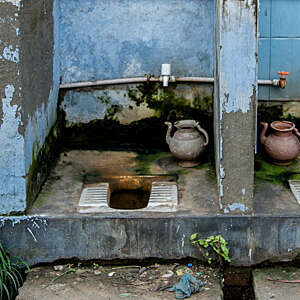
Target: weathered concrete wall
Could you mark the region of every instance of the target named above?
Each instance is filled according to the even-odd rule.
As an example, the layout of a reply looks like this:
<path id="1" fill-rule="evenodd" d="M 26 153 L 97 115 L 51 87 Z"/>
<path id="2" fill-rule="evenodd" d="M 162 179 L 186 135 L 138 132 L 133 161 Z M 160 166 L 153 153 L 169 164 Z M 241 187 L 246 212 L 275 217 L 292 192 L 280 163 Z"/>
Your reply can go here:
<path id="1" fill-rule="evenodd" d="M 59 78 L 58 53 L 54 43 L 58 38 L 58 31 L 54 21 L 58 10 L 56 1 L 48 0 L 43 1 L 33 0 L 29 1 L 13 0 L 0 0 L 0 34 L 0 91 L 1 95 L 0 114 L 0 136 L 3 143 L 0 148 L 1 158 L 0 179 L 1 183 L 0 192 L 0 214 L 5 214 L 24 211 L 26 207 L 26 200 L 30 195 L 29 186 L 31 182 L 34 161 L 45 139 L 56 119 L 56 112 Z"/>
<path id="2" fill-rule="evenodd" d="M 213 0 L 196 1 L 192 0 L 155 1 L 139 0 L 123 1 L 119 0 L 107 1 L 73 1 L 61 0 L 60 4 L 61 14 L 60 24 L 61 38 L 61 51 L 62 83 L 70 82 L 141 76 L 147 74 L 160 75 L 161 64 L 167 62 L 172 64 L 172 74 L 178 76 L 213 76 L 214 23 L 213 10 Z M 95 120 L 103 119 L 108 105 L 100 101 L 104 97 L 111 100 L 110 105 L 115 105 L 119 107 L 121 122 L 127 123 L 151 116 L 151 112 L 143 107 L 136 108 L 135 103 L 128 97 L 127 86 L 119 89 L 106 87 L 106 92 L 100 91 L 78 92 L 68 91 L 64 99 L 62 106 L 66 113 L 68 125 Z M 134 110 L 128 110 L 129 106 L 134 107 Z M 201 93 L 201 85 L 197 88 Z M 188 91 L 186 97 L 189 98 Z"/>
<path id="3" fill-rule="evenodd" d="M 244 1 L 226 0 L 215 0 L 216 26 L 216 57 L 215 80 L 215 132 L 216 154 L 216 166 L 219 190 L 220 210 L 225 213 L 236 214 L 251 214 L 253 207 L 254 177 L 254 154 L 256 119 L 257 85 L 257 14 L 258 10 L 257 1 L 248 0 Z"/>
<path id="4" fill-rule="evenodd" d="M 53 145 L 44 145 L 45 140 L 56 120 L 60 70 L 59 67 L 59 35 L 58 24 L 59 12 L 57 0 L 46 0 L 42 1 L 34 0 L 23 2 L 21 27 L 22 41 L 22 66 L 21 70 L 23 87 L 23 100 L 25 135 L 25 163 L 27 191 L 27 206 L 31 203 L 47 175 L 48 169 L 42 161 L 47 161 L 51 153 Z M 44 157 L 41 158 L 42 151 Z"/>
<path id="5" fill-rule="evenodd" d="M 220 234 L 228 241 L 229 255 L 232 260 L 232 265 L 248 266 L 253 265 L 269 260 L 285 260 L 294 258 L 300 251 L 300 219 L 296 216 L 279 217 L 261 216 L 254 217 L 232 216 L 209 216 L 205 217 L 185 216 L 158 216 L 146 217 L 141 214 L 129 215 L 125 214 L 121 216 L 109 215 L 105 216 L 59 217 L 39 217 L 35 216 L 2 218 L 0 222 L 0 241 L 5 248 L 10 248 L 11 255 L 21 255 L 31 266 L 37 263 L 50 262 L 60 259 L 101 259 L 105 260 L 118 259 L 142 259 L 147 258 L 178 259 L 188 257 L 200 258 L 199 250 L 190 243 L 189 236 L 194 233 L 199 233 L 199 237 L 207 237 L 211 235 Z"/>
<path id="6" fill-rule="evenodd" d="M 211 85 L 202 85 L 201 87 L 197 84 L 177 84 L 166 89 L 163 89 L 160 84 L 144 84 L 140 85 L 124 85 L 112 86 L 108 88 L 73 90 L 66 91 L 59 107 L 65 112 L 66 126 L 70 127 L 81 123 L 85 124 L 95 120 L 109 119 L 118 121 L 121 124 L 129 124 L 135 121 L 156 116 L 168 119 L 171 117 L 182 118 L 186 112 L 184 108 L 194 109 L 195 117 L 198 109 L 200 118 L 201 111 L 206 110 L 206 113 L 212 115 L 212 95 L 213 93 Z"/>
<path id="7" fill-rule="evenodd" d="M 213 0 L 186 0 L 158 1 L 136 0 L 124 1 L 120 0 L 104 1 L 90 1 L 82 0 L 76 1 L 60 0 L 61 18 L 60 26 L 61 36 L 62 83 L 70 82 L 140 76 L 147 74 L 159 74 L 162 63 L 168 62 L 172 64 L 172 72 L 178 76 L 213 76 L 213 70 Z"/>
<path id="8" fill-rule="evenodd" d="M 0 0 L 0 100 L 0 138 L 1 142 L 0 153 L 0 214 L 4 213 L 22 211 L 25 209 L 26 191 L 24 152 L 25 145 L 24 134 L 24 117 L 22 109 L 22 82 L 20 72 L 20 51 L 21 47 L 20 30 L 20 21 L 21 1 L 15 0 Z"/>
<path id="9" fill-rule="evenodd" d="M 26 172 L 28 172 L 33 160 L 36 156 L 56 119 L 56 114 L 59 83 L 59 73 L 58 40 L 58 1 L 51 0 L 37 1 L 39 0 L 23 1 L 22 11 L 21 28 L 22 41 L 21 70 L 23 89 L 23 100 L 25 135 L 25 160 Z"/>

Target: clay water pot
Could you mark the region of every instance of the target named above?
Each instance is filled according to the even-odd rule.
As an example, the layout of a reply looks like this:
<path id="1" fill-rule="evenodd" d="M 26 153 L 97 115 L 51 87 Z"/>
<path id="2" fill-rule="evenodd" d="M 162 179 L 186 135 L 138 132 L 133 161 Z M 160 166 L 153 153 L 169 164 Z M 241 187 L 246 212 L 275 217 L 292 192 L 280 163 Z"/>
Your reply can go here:
<path id="1" fill-rule="evenodd" d="M 169 122 L 164 122 L 168 127 L 168 129 L 166 137 L 166 141 L 169 146 L 171 153 L 177 158 L 181 160 L 178 164 L 183 167 L 194 167 L 200 163 L 196 160 L 204 150 L 209 141 L 208 133 L 194 120 L 182 120 L 174 123 L 174 126 L 178 129 L 171 138 L 171 133 L 173 125 Z"/>
<path id="2" fill-rule="evenodd" d="M 270 157 L 273 161 L 274 164 L 281 165 L 287 165 L 291 163 L 293 159 L 295 159 L 299 153 L 300 149 L 300 144 L 299 139 L 300 135 L 298 131 L 295 127 L 294 123 L 287 121 L 275 121 L 270 124 L 272 131 L 269 136 L 266 136 L 266 132 L 268 128 L 268 123 L 262 122 L 261 123 L 264 127 L 262 131 L 260 136 L 260 140 L 263 145 L 266 152 Z"/>

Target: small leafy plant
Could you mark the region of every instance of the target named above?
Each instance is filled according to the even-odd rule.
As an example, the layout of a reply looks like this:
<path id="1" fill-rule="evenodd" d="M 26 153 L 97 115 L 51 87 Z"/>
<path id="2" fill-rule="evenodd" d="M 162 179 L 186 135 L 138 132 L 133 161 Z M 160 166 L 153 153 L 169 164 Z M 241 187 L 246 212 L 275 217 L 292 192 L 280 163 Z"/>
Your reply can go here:
<path id="1" fill-rule="evenodd" d="M 95 270 L 99 268 L 99 264 L 94 262 L 93 265 L 93 269 Z"/>
<path id="2" fill-rule="evenodd" d="M 230 258 L 229 257 L 229 251 L 227 247 L 227 243 L 223 237 L 219 234 L 215 236 L 209 236 L 207 239 L 197 238 L 198 235 L 199 234 L 195 233 L 191 235 L 190 239 L 192 242 L 192 244 L 197 246 L 201 253 L 208 262 L 210 265 L 212 261 L 211 252 L 213 251 L 217 256 L 221 265 L 223 265 L 224 260 L 227 262 L 231 262 Z"/>
<path id="3" fill-rule="evenodd" d="M 13 299 L 17 294 L 18 289 L 22 286 L 24 280 L 20 270 L 25 267 L 30 271 L 28 264 L 19 257 L 17 257 L 15 262 L 12 261 L 8 253 L 4 249 L 0 243 L 0 299 L 9 299 L 7 300 Z"/>

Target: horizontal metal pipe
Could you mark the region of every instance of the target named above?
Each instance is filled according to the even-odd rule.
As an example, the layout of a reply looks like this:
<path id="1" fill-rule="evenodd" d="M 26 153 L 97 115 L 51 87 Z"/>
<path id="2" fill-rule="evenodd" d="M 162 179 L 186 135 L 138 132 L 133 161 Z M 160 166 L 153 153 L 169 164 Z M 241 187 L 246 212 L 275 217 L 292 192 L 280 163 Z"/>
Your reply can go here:
<path id="1" fill-rule="evenodd" d="M 275 87 L 279 87 L 280 85 L 280 80 L 278 79 L 275 79 L 271 80 L 258 80 L 258 84 L 261 85 L 271 85 Z"/>
<path id="2" fill-rule="evenodd" d="M 214 83 L 214 78 L 204 77 L 176 77 L 175 80 L 177 82 L 191 82 L 208 83 Z"/>
<path id="3" fill-rule="evenodd" d="M 160 82 L 163 80 L 159 77 L 134 77 L 132 78 L 125 78 L 117 79 L 103 80 L 83 82 L 67 83 L 60 85 L 60 89 L 67 89 L 85 87 L 99 86 L 108 85 L 129 84 L 149 82 Z M 214 78 L 206 77 L 174 77 L 170 76 L 170 82 L 187 82 L 194 83 L 192 82 L 201 83 L 214 83 Z M 278 86 L 280 81 L 276 79 L 274 80 L 258 80 L 258 85 L 269 85 Z"/>
<path id="4" fill-rule="evenodd" d="M 258 80 L 258 84 L 261 85 L 273 85 L 273 81 L 271 80 Z"/>
<path id="5" fill-rule="evenodd" d="M 146 77 L 136 77 L 132 78 L 123 78 L 119 79 L 101 80 L 96 81 L 80 82 L 61 84 L 60 87 L 61 89 L 76 88 L 83 87 L 87 87 L 105 85 L 109 85 L 124 84 L 137 83 L 141 83 L 149 81 L 160 82 L 159 78 L 150 77 L 149 79 Z"/>

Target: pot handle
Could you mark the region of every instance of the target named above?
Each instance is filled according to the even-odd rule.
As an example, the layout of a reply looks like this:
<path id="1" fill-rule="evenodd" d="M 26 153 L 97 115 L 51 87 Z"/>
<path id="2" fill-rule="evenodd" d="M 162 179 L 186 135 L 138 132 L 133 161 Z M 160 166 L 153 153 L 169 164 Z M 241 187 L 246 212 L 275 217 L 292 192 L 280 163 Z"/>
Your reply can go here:
<path id="1" fill-rule="evenodd" d="M 295 126 L 294 130 L 295 134 L 300 138 L 300 134 L 297 128 Z"/>
<path id="2" fill-rule="evenodd" d="M 198 123 L 197 125 L 197 129 L 204 135 L 205 139 L 205 141 L 204 146 L 207 146 L 209 142 L 209 138 L 207 133 Z"/>

